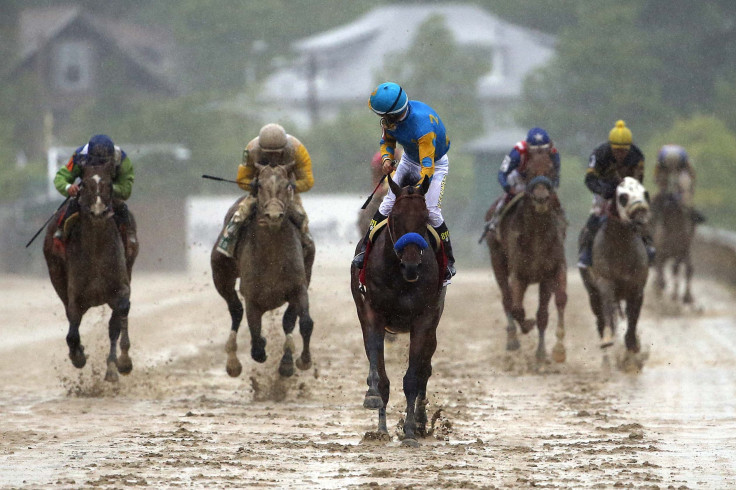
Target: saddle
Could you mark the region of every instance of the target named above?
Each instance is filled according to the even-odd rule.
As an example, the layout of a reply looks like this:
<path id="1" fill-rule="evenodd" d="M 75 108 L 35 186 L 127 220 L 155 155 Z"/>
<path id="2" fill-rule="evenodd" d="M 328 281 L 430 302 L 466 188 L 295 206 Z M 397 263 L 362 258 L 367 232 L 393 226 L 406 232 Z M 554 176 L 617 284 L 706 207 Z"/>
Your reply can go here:
<path id="1" fill-rule="evenodd" d="M 383 230 L 388 223 L 388 218 L 375 225 L 369 234 L 367 246 L 365 251 L 363 268 L 359 272 L 359 282 L 362 290 L 365 288 L 366 280 L 366 272 L 368 262 L 374 241 Z M 427 229 L 429 233 L 430 245 L 434 251 L 438 265 L 439 271 L 443 271 L 447 268 L 448 260 L 443 243 L 437 232 L 431 225 L 427 224 Z M 444 273 L 439 273 L 439 288 L 442 288 L 444 281 Z"/>

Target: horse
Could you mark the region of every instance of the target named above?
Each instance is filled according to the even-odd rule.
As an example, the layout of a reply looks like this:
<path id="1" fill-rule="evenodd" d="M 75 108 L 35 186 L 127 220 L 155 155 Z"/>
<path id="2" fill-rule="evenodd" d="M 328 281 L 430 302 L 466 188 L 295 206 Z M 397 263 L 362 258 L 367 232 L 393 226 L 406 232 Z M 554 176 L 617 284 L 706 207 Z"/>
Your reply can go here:
<path id="1" fill-rule="evenodd" d="M 226 346 L 227 359 L 226 370 L 231 377 L 238 377 L 242 371 L 242 365 L 237 356 L 237 335 L 244 311 L 235 286 L 236 280 L 240 278 L 239 289 L 245 301 L 245 312 L 251 338 L 251 356 L 257 363 L 263 363 L 267 360 L 266 341 L 261 332 L 262 314 L 288 303 L 282 319 L 282 325 L 286 338 L 278 371 L 281 376 L 288 377 L 294 374 L 294 355 L 295 347 L 292 333 L 299 317 L 299 329 L 303 342 L 303 349 L 300 357 L 296 359 L 296 366 L 302 370 L 309 369 L 312 364 L 309 346 L 314 324 L 309 312 L 308 290 L 315 251 L 314 246 L 303 249 L 299 230 L 289 217 L 290 204 L 294 196 L 294 163 L 286 165 L 269 166 L 257 164 L 256 196 L 257 200 L 255 216 L 248 226 L 241 227 L 233 259 L 227 257 L 216 250 L 216 241 L 211 253 L 211 265 L 214 285 L 227 304 L 231 319 L 231 329 Z M 243 197 L 230 208 L 225 218 L 225 224 L 229 221 Z"/>
<path id="2" fill-rule="evenodd" d="M 364 268 L 365 286 L 360 285 L 360 270 L 351 265 L 351 289 L 363 335 L 364 345 L 369 364 L 367 383 L 368 387 L 363 404 L 364 408 L 378 410 L 378 436 L 387 439 L 386 410 L 389 399 L 390 383 L 385 369 L 384 354 L 384 338 L 386 331 L 410 334 L 409 363 L 403 381 L 403 386 L 407 404 L 402 445 L 418 447 L 416 435 L 426 435 L 427 382 L 432 372 L 431 360 L 437 346 L 436 330 L 443 311 L 446 287 L 442 287 L 443 272 L 434 253 L 424 253 L 429 244 L 428 213 L 424 196 L 429 186 L 429 179 L 424 179 L 420 187 L 408 186 L 402 188 L 387 175 L 390 190 L 397 196 L 392 210 L 389 214 L 385 231 L 377 235 L 371 246 L 373 252 L 366 257 Z"/>
<path id="3" fill-rule="evenodd" d="M 565 336 L 564 313 L 567 301 L 566 285 L 567 281 L 566 274 L 567 269 L 564 248 L 567 223 L 552 183 L 555 167 L 547 154 L 533 154 L 527 164 L 526 172 L 528 180 L 525 190 L 519 193 L 507 206 L 495 233 L 490 232 L 485 235 L 495 278 L 501 291 L 503 308 L 507 319 L 507 351 L 519 350 L 520 345 L 517 335 L 516 322 L 524 335 L 537 326 L 539 335 L 536 357 L 539 361 L 546 361 L 545 334 L 549 316 L 548 304 L 554 292 L 557 314 L 556 343 L 551 354 L 556 362 L 565 362 L 566 353 L 563 341 Z M 527 286 L 539 283 L 538 305 L 536 319 L 526 319 L 523 302 Z M 496 201 L 487 212 L 486 219 L 490 220 L 497 205 Z"/>
<path id="4" fill-rule="evenodd" d="M 691 246 L 695 233 L 696 221 L 694 220 L 691 206 L 693 189 L 692 180 L 688 173 L 683 172 L 668 179 L 670 184 L 653 198 L 651 207 L 654 243 L 656 250 L 656 254 L 654 262 L 655 272 L 655 290 L 658 297 L 662 296 L 665 289 L 664 268 L 668 260 L 672 260 L 672 275 L 673 281 L 672 300 L 677 302 L 679 295 L 679 267 L 684 264 L 685 284 L 682 300 L 683 304 L 692 304 L 694 300 L 691 290 L 691 281 L 693 273 L 693 266 L 691 256 Z"/>
<path id="5" fill-rule="evenodd" d="M 60 209 L 47 228 L 44 240 L 43 250 L 52 285 L 64 305 L 69 326 L 66 339 L 72 364 L 77 368 L 84 368 L 87 359 L 81 340 L 79 330 L 82 318 L 89 308 L 106 304 L 112 309 L 109 325 L 110 350 L 107 358 L 106 381 L 114 382 L 118 380 L 118 374 L 129 374 L 132 369 L 132 362 L 129 356 L 130 343 L 128 331 L 132 268 L 138 253 L 138 241 L 130 242 L 125 246 L 119 229 L 114 220 L 113 199 L 113 185 L 114 163 L 94 166 L 89 164 L 82 169 L 80 190 L 77 199 L 79 209 L 77 218 L 71 217 L 67 220 L 68 236 L 63 252 L 54 251 L 53 236 L 58 226 L 59 217 L 65 212 L 65 208 Z M 117 357 L 117 344 L 120 337 L 121 355 Z M 135 226 L 134 216 L 129 211 L 131 227 Z"/>
<path id="6" fill-rule="evenodd" d="M 639 181 L 631 177 L 626 177 L 617 187 L 614 201 L 608 209 L 607 216 L 594 237 L 592 253 L 592 267 L 579 269 L 588 294 L 591 308 L 596 318 L 598 332 L 601 339 L 600 347 L 604 350 L 612 346 L 621 303 L 625 301 L 625 312 L 627 319 L 627 329 L 625 335 L 625 342 L 628 358 L 640 352 L 640 344 L 636 329 L 644 297 L 644 291 L 648 275 L 648 257 L 642 238 L 650 218 L 649 194 Z"/>

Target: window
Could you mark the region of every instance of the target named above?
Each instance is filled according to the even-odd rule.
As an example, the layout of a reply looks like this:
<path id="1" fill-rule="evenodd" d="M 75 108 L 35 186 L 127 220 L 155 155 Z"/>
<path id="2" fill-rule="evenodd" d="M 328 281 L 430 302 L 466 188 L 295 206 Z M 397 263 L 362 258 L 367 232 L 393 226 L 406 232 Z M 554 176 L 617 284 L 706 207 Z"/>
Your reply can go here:
<path id="1" fill-rule="evenodd" d="M 90 90 L 93 82 L 92 69 L 93 48 L 88 44 L 84 42 L 74 41 L 68 41 L 58 45 L 53 61 L 53 82 L 56 89 L 66 92 L 75 92 Z"/>

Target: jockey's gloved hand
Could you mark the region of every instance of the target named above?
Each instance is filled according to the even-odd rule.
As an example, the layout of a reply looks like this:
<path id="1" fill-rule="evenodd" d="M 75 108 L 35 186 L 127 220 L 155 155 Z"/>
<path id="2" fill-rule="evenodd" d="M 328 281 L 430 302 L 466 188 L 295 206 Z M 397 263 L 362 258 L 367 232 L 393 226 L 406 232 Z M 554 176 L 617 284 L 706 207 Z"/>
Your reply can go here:
<path id="1" fill-rule="evenodd" d="M 509 193 L 511 192 L 511 186 L 508 184 L 506 184 L 503 188 L 504 192 L 508 194 Z"/>
<path id="2" fill-rule="evenodd" d="M 70 197 L 75 197 L 79 192 L 79 186 L 76 184 L 72 184 L 67 188 L 67 192 Z"/>
<path id="3" fill-rule="evenodd" d="M 616 192 L 616 185 L 611 183 L 605 183 L 601 185 L 603 186 L 603 192 L 600 194 L 606 199 L 610 199 L 614 197 Z"/>

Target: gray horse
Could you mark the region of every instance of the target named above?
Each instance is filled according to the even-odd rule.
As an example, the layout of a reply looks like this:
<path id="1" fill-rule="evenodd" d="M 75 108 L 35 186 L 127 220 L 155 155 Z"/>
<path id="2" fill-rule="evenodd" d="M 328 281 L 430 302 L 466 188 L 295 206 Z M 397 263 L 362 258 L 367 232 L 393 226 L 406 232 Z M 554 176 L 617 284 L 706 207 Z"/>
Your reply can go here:
<path id="1" fill-rule="evenodd" d="M 602 349 L 612 346 L 621 302 L 625 302 L 625 311 L 627 319 L 627 330 L 625 336 L 625 344 L 628 353 L 635 354 L 641 350 L 636 331 L 637 324 L 644 298 L 644 290 L 648 276 L 648 257 L 641 236 L 648 223 L 650 214 L 648 194 L 642 185 L 634 178 L 626 177 L 617 188 L 615 200 L 607 218 L 596 234 L 593 246 L 593 262 L 591 268 L 581 268 L 580 272 L 590 300 L 590 304 L 596 319 Z"/>
<path id="2" fill-rule="evenodd" d="M 693 266 L 691 256 L 691 247 L 695 232 L 696 223 L 691 205 L 692 201 L 693 185 L 689 174 L 683 172 L 673 178 L 668 187 L 654 197 L 652 205 L 653 239 L 657 251 L 654 264 L 655 270 L 655 290 L 659 298 L 665 290 L 665 282 L 664 269 L 666 263 L 671 260 L 673 285 L 672 294 L 672 301 L 678 301 L 680 285 L 679 274 L 680 265 L 684 266 L 685 283 L 682 301 L 686 304 L 692 304 L 694 300 L 691 290 L 691 281 L 693 273 Z"/>
<path id="3" fill-rule="evenodd" d="M 69 330 L 66 339 L 69 349 L 69 356 L 75 367 L 82 368 L 87 362 L 79 332 L 82 317 L 89 308 L 106 304 L 113 310 L 109 323 L 110 350 L 107 360 L 106 381 L 118 381 L 118 373 L 127 374 L 132 371 L 132 362 L 129 356 L 128 315 L 130 307 L 130 283 L 132 267 L 138 252 L 138 242 L 130 243 L 127 252 L 113 216 L 112 199 L 112 177 L 114 170 L 113 165 L 87 166 L 83 170 L 80 191 L 78 196 L 79 210 L 77 222 L 72 225 L 72 219 L 68 220 L 70 230 L 63 253 L 54 250 L 53 235 L 57 228 L 57 220 L 53 220 L 47 229 L 43 249 L 52 285 L 64 304 L 69 325 Z M 117 344 L 120 337 L 121 356 L 117 357 Z M 130 212 L 131 226 L 135 226 L 133 216 Z"/>
<path id="4" fill-rule="evenodd" d="M 303 341 L 303 349 L 300 357 L 296 359 L 296 366 L 304 371 L 312 366 L 309 345 L 313 324 L 309 311 L 308 290 L 315 250 L 313 244 L 305 249 L 302 244 L 299 230 L 289 218 L 290 202 L 293 198 L 293 164 L 282 166 L 266 166 L 257 164 L 257 203 L 255 216 L 248 226 L 243 226 L 235 249 L 234 260 L 213 249 L 211 255 L 211 264 L 214 283 L 218 292 L 227 302 L 232 321 L 230 335 L 226 345 L 227 361 L 227 373 L 236 378 L 242 371 L 242 366 L 237 356 L 237 334 L 243 315 L 243 308 L 235 288 L 236 279 L 240 278 L 240 291 L 245 300 L 245 312 L 251 336 L 251 357 L 260 364 L 266 361 L 266 341 L 261 332 L 261 320 L 264 313 L 289 303 L 281 321 L 286 338 L 278 372 L 283 376 L 291 376 L 294 372 L 294 343 L 292 335 L 298 316 L 300 333 Z M 226 224 L 237 208 L 239 200 L 229 210 L 225 219 Z"/>

